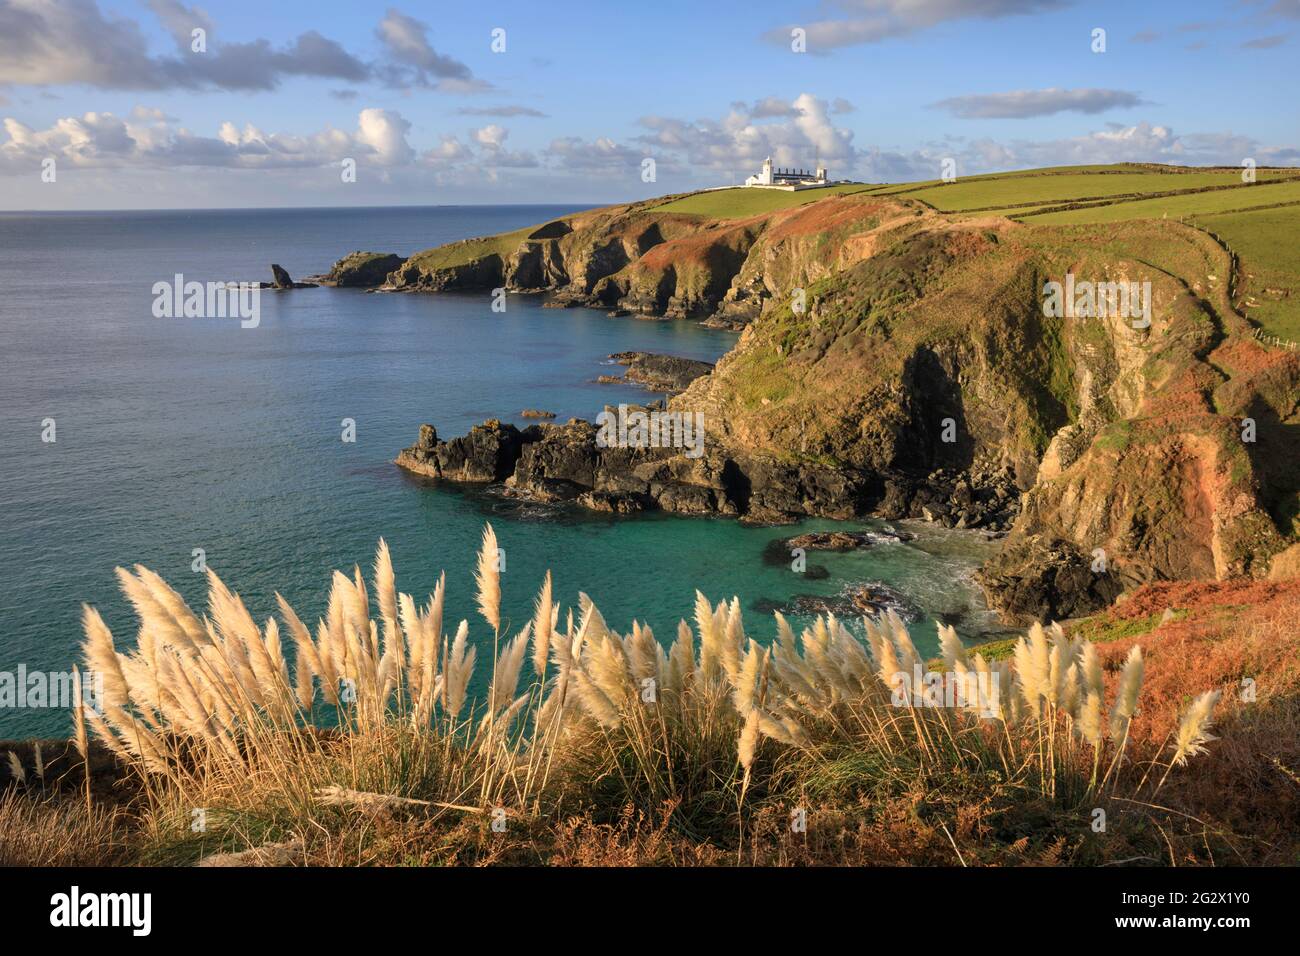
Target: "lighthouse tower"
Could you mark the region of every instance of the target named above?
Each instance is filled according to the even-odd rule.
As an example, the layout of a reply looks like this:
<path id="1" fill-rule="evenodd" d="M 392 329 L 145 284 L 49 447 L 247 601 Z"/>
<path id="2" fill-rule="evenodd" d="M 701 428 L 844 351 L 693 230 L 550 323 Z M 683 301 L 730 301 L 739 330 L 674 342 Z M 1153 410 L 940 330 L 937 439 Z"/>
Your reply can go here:
<path id="1" fill-rule="evenodd" d="M 772 158 L 769 156 L 765 160 L 760 171 L 757 175 L 753 175 L 747 178 L 746 183 L 748 186 L 759 185 L 766 186 L 774 184 L 774 170 Z"/>

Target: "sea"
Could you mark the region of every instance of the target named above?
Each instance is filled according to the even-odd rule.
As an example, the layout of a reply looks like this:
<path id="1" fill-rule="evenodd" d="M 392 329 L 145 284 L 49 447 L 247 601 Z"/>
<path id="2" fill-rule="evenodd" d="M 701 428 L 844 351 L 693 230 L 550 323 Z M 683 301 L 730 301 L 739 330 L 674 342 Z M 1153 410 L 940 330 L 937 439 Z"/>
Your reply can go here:
<path id="1" fill-rule="evenodd" d="M 200 612 L 205 603 L 204 565 L 216 571 L 261 622 L 276 613 L 273 594 L 280 591 L 310 625 L 324 614 L 332 570 L 360 566 L 368 576 L 380 537 L 391 547 L 399 588 L 424 601 L 445 570 L 449 625 L 467 618 L 482 661 L 490 659 L 493 634 L 473 609 L 473 562 L 485 523 L 492 523 L 504 552 L 503 618 L 511 632 L 526 623 L 545 571 L 551 570 L 557 597 L 567 609 L 586 592 L 617 631 L 640 620 L 669 642 L 680 618 L 691 619 L 697 588 L 714 602 L 739 597 L 749 634 L 766 643 L 774 634 L 772 607 L 800 607 L 868 582 L 892 587 L 913 607 L 912 634 L 923 651 L 937 648 L 935 620 L 951 621 L 969 643 L 999 630 L 970 574 L 993 548 L 981 533 L 902 522 L 915 539 L 847 553 L 808 552 L 809 575 L 773 551 L 773 541 L 811 529 L 888 529 L 880 522 L 806 521 L 786 527 L 747 527 L 733 520 L 655 515 L 615 517 L 514 501 L 490 490 L 431 484 L 400 471 L 392 461 L 427 422 L 450 438 L 491 417 L 523 426 L 527 407 L 591 419 L 607 404 L 642 403 L 660 396 L 630 385 L 597 383 L 598 376 L 622 372 L 609 355 L 634 349 L 715 361 L 734 345 L 737 334 L 687 321 L 610 317 L 600 310 L 545 308 L 542 296 L 510 295 L 496 312 L 490 294 L 379 294 L 327 287 L 260 293 L 257 325 L 237 318 L 159 317 L 157 283 L 270 280 L 273 262 L 300 280 L 356 249 L 408 254 L 450 241 L 543 223 L 573 207 L 516 205 L 64 213 L 0 212 L 0 675 L 65 674 L 79 657 L 83 603 L 101 611 L 121 650 L 134 646 L 137 624 L 113 571 L 141 563 L 162 575 Z M 0 740 L 69 733 L 66 708 L 0 705 Z"/>

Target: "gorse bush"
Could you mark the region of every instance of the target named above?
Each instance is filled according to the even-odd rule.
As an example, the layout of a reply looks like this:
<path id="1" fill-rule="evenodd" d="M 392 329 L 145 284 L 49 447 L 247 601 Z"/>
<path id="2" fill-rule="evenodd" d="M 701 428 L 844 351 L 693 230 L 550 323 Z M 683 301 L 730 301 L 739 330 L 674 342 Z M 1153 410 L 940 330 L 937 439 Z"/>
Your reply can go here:
<path id="1" fill-rule="evenodd" d="M 617 634 L 585 593 L 571 610 L 559 607 L 547 574 L 526 625 L 512 637 L 502 633 L 496 537 L 488 525 L 476 569 L 478 611 L 492 631 L 493 659 L 484 699 L 471 701 L 468 690 L 479 662 L 467 620 L 449 629 L 444 621 L 445 574 L 424 604 L 397 590 L 388 548 L 380 541 L 369 589 L 358 568 L 349 576 L 335 571 L 328 606 L 312 630 L 279 594 L 279 616 L 259 627 L 238 596 L 209 571 L 208 613 L 200 618 L 161 577 L 141 566 L 117 574 L 140 623 L 135 649 L 122 653 L 96 610 L 84 608 L 85 666 L 103 678 L 100 707 L 76 711 L 78 748 L 86 752 L 86 728 L 139 772 L 152 806 L 150 824 L 159 834 L 184 832 L 193 807 L 208 807 L 227 846 L 253 845 L 352 808 L 418 806 L 449 814 L 484 814 L 500 807 L 527 819 L 574 809 L 616 822 L 629 806 L 654 816 L 666 811 L 678 829 L 701 838 L 744 824 L 748 808 L 836 793 L 899 790 L 922 780 L 931 788 L 988 784 L 1057 806 L 1074 807 L 1122 787 L 1131 796 L 1160 789 L 1171 769 L 1204 750 L 1217 691 L 1195 698 L 1163 749 L 1138 762 L 1125 755 L 1144 677 L 1141 649 L 1134 647 L 1108 692 L 1097 648 L 1055 626 L 1033 626 L 1008 660 L 992 663 L 965 649 L 952 627 L 939 626 L 942 670 L 931 670 L 895 614 L 863 619 L 865 641 L 828 613 L 797 634 L 779 613 L 769 645 L 746 636 L 738 599 L 714 605 L 697 593 L 693 629 L 683 620 L 668 648 L 642 623 Z"/>

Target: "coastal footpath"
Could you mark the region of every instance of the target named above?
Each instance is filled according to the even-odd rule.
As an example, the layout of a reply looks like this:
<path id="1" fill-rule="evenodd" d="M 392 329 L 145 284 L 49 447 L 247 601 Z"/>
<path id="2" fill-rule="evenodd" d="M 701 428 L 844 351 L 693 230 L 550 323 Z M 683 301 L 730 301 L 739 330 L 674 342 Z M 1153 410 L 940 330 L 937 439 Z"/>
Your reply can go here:
<path id="1" fill-rule="evenodd" d="M 666 412 L 700 417 L 706 434 L 702 455 L 690 457 L 680 449 L 599 447 L 598 424 L 576 420 L 521 429 L 494 420 L 447 441 L 428 425 L 397 462 L 412 472 L 443 480 L 502 483 L 517 494 L 621 513 L 651 508 L 774 523 L 804 516 L 924 518 L 952 527 L 983 527 L 1005 535 L 1000 551 L 980 572 L 989 600 L 1011 620 L 1073 617 L 1093 612 L 1146 581 L 1295 575 L 1300 558 L 1294 517 L 1300 497 L 1300 355 L 1263 346 L 1231 300 L 1235 261 L 1214 238 L 1187 224 L 1154 220 L 1075 226 L 1020 224 L 1000 216 L 956 218 L 916 201 L 863 191 L 754 216 L 726 219 L 657 210 L 665 199 L 590 210 L 514 233 L 459 242 L 401 259 L 379 281 L 373 264 L 364 283 L 341 260 L 329 279 L 396 292 L 492 289 L 548 293 L 551 306 L 581 305 L 648 317 L 680 317 L 744 330 L 734 349 L 668 401 Z M 1147 319 L 1117 314 L 1055 314 L 1043 305 L 1045 284 L 1150 283 Z M 380 254 L 356 254 L 348 258 L 364 266 Z"/>

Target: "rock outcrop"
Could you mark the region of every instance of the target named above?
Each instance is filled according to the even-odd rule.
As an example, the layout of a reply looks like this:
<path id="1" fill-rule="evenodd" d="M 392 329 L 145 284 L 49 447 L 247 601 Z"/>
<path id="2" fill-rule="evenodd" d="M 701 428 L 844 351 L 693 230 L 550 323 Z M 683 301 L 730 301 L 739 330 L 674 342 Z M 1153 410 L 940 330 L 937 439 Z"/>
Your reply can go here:
<path id="1" fill-rule="evenodd" d="M 389 275 L 402 266 L 407 260 L 393 253 L 384 253 L 355 251 L 338 260 L 327 274 L 319 278 L 321 284 L 340 287 L 373 288 L 381 286 L 388 282 Z"/>
<path id="2" fill-rule="evenodd" d="M 627 367 L 622 379 L 660 392 L 681 392 L 697 379 L 711 373 L 714 367 L 712 363 L 668 355 L 644 352 L 631 351 L 612 354 L 609 358 Z"/>
<path id="3" fill-rule="evenodd" d="M 309 281 L 305 282 L 295 282 L 284 268 L 277 264 L 272 264 L 271 268 L 273 279 L 273 283 L 256 283 L 259 287 L 279 291 L 304 288 L 317 288 L 318 283 Z"/>
<path id="4" fill-rule="evenodd" d="M 831 531 L 829 532 L 811 532 L 799 535 L 774 543 L 781 553 L 784 561 L 784 555 L 795 549 L 842 552 L 858 550 L 872 547 L 884 543 L 896 543 L 913 539 L 914 535 L 904 532 L 848 531 Z"/>
<path id="5" fill-rule="evenodd" d="M 930 516 L 950 527 L 1006 528 L 1016 508 L 1012 499 L 999 511 L 971 507 L 970 475 L 953 471 L 921 479 L 898 473 L 885 477 L 869 472 L 808 463 L 788 464 L 706 445 L 698 457 L 675 447 L 607 447 L 598 440 L 600 425 L 576 418 L 564 424 L 542 423 L 521 429 L 494 419 L 474 427 L 467 435 L 442 442 L 433 425 L 422 425 L 417 443 L 401 451 L 396 463 L 411 472 L 433 478 L 472 483 L 501 482 L 512 494 L 544 502 L 566 501 L 591 510 L 621 513 L 655 510 L 689 514 L 731 516 L 762 523 L 782 523 L 813 515 L 846 519 L 880 514 L 887 488 L 894 495 L 892 517 L 925 517 L 924 501 L 932 503 L 937 513 Z M 899 510 L 899 499 L 913 503 Z"/>
<path id="6" fill-rule="evenodd" d="M 738 514 L 720 461 L 704 458 L 692 461 L 672 449 L 602 447 L 597 441 L 597 425 L 574 418 L 565 424 L 541 423 L 523 429 L 491 419 L 462 437 L 442 442 L 431 425 L 422 425 L 417 443 L 401 452 L 396 462 L 411 472 L 433 478 L 476 483 L 501 482 L 514 494 L 545 502 L 568 501 L 593 510 L 627 514 L 651 508 L 689 514 Z"/>

